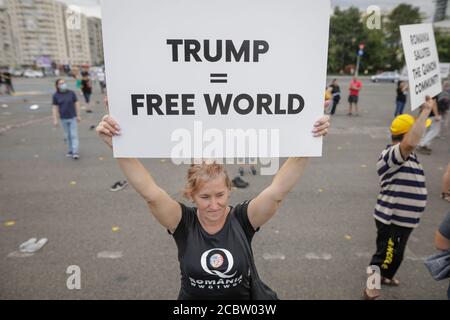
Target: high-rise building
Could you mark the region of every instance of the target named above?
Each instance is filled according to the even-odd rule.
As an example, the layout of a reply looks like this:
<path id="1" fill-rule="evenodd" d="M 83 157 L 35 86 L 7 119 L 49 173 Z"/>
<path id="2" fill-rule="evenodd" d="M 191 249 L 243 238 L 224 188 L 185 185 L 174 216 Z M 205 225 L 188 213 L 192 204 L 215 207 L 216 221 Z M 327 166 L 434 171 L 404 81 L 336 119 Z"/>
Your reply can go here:
<path id="1" fill-rule="evenodd" d="M 31 66 L 35 65 L 37 60 L 44 56 L 58 64 L 64 64 L 69 63 L 68 51 L 66 39 L 65 20 L 65 10 L 66 6 L 62 3 L 51 0 L 5 0 L 6 7 L 10 17 L 14 48 L 16 55 L 17 64 L 24 66 Z"/>
<path id="2" fill-rule="evenodd" d="M 0 67 L 12 66 L 16 65 L 15 53 L 13 43 L 13 38 L 10 19 L 9 14 L 6 9 L 4 2 L 0 0 Z"/>
<path id="3" fill-rule="evenodd" d="M 88 20 L 86 16 L 80 13 L 79 18 L 79 27 L 75 28 L 67 28 L 67 39 L 69 50 L 69 57 L 71 64 L 78 65 L 92 65 L 91 54 L 89 44 L 88 24 Z"/>
<path id="4" fill-rule="evenodd" d="M 44 66 L 50 62 L 59 65 L 90 65 L 103 63 L 103 50 L 101 20 L 97 18 L 87 18 L 84 14 L 78 13 L 74 14 L 64 3 L 54 0 L 0 0 L 0 66 Z M 71 25 L 72 20 L 77 22 Z"/>
<path id="5" fill-rule="evenodd" d="M 89 43 L 91 55 L 92 65 L 100 65 L 104 64 L 104 56 L 102 36 L 102 28 L 101 19 L 94 17 L 88 17 L 88 25 Z"/>
<path id="6" fill-rule="evenodd" d="M 450 11 L 449 13 L 449 11 L 450 9 L 448 5 L 448 0 L 435 0 L 436 5 L 435 6 L 435 11 L 433 19 L 433 22 L 437 22 L 442 21 L 448 19 Z"/>
<path id="7" fill-rule="evenodd" d="M 435 0 L 435 13 L 433 19 L 433 25 L 435 29 L 445 33 L 450 33 L 450 6 L 448 2 L 448 0 Z"/>

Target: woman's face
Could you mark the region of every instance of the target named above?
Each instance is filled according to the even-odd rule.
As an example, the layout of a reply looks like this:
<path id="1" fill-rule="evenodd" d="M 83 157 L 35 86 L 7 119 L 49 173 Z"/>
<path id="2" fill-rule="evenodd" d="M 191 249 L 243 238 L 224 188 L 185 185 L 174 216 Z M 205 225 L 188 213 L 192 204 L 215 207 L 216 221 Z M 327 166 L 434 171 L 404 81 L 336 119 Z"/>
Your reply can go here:
<path id="1" fill-rule="evenodd" d="M 220 220 L 225 215 L 228 205 L 229 195 L 229 191 L 226 185 L 225 181 L 225 177 L 220 176 L 209 181 L 203 183 L 203 185 L 191 196 L 196 205 L 198 210 L 199 215 L 204 219 L 210 222 L 215 222 Z"/>

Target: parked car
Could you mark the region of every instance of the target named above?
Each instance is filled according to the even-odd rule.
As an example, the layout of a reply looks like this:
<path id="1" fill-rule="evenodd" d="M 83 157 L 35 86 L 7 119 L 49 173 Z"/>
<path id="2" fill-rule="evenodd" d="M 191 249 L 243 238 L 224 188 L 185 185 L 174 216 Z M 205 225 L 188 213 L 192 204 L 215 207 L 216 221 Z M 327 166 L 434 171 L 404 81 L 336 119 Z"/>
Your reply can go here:
<path id="1" fill-rule="evenodd" d="M 395 83 L 399 81 L 400 77 L 400 76 L 397 71 L 387 71 L 371 77 L 372 82 L 391 82 Z"/>
<path id="2" fill-rule="evenodd" d="M 34 70 L 26 70 L 23 75 L 24 77 L 29 78 L 43 78 L 44 76 L 43 72 L 42 71 Z"/>
<path id="3" fill-rule="evenodd" d="M 22 77 L 24 72 L 23 70 L 12 70 L 11 72 L 12 76 L 17 77 Z"/>

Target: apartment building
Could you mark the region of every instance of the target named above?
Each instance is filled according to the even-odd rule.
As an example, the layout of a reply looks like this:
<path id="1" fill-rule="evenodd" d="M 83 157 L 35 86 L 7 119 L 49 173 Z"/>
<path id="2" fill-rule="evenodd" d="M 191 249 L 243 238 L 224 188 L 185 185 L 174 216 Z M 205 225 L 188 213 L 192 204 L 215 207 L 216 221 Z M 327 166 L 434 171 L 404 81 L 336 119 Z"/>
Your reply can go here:
<path id="1" fill-rule="evenodd" d="M 16 56 L 16 64 L 23 66 L 33 66 L 38 58 L 44 56 L 48 57 L 56 63 L 61 64 L 69 63 L 68 49 L 67 46 L 65 24 L 65 5 L 59 2 L 48 0 L 4 0 L 10 19 L 13 37 L 14 49 Z"/>
<path id="2" fill-rule="evenodd" d="M 15 53 L 13 45 L 13 38 L 11 26 L 10 18 L 5 6 L 4 2 L 0 0 L 0 67 L 15 65 L 16 64 Z"/>
<path id="3" fill-rule="evenodd" d="M 68 23 L 69 14 L 74 13 L 64 3 L 54 0 L 0 0 L 0 66 L 36 66 L 37 61 L 50 61 L 58 65 L 94 65 L 103 63 L 103 50 L 101 20 L 97 18 L 88 18 L 83 14 L 77 13 L 77 25 L 74 27 Z"/>
<path id="4" fill-rule="evenodd" d="M 433 19 L 433 25 L 435 29 L 441 31 L 441 32 L 450 33 L 450 7 L 448 3 L 448 0 L 435 0 L 435 11 Z"/>
<path id="5" fill-rule="evenodd" d="M 93 65 L 100 65 L 104 64 L 104 54 L 103 47 L 102 32 L 102 28 L 101 19 L 94 17 L 88 17 L 88 26 L 89 44 L 91 56 L 91 60 Z"/>
<path id="6" fill-rule="evenodd" d="M 89 45 L 88 20 L 86 16 L 80 13 L 79 18 L 79 25 L 75 28 L 67 28 L 67 39 L 69 51 L 69 59 L 71 64 L 76 65 L 92 65 L 91 53 Z"/>

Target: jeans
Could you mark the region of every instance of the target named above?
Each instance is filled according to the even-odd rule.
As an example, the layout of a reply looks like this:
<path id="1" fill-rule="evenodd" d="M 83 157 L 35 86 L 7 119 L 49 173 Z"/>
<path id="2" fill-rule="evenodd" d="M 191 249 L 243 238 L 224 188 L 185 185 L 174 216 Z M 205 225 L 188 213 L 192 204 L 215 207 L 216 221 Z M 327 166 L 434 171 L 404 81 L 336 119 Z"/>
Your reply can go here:
<path id="1" fill-rule="evenodd" d="M 76 118 L 73 118 L 69 119 L 61 119 L 61 123 L 64 130 L 65 138 L 68 144 L 68 152 L 74 154 L 78 154 L 79 150 L 78 130 L 77 127 L 77 120 Z"/>
<path id="2" fill-rule="evenodd" d="M 400 115 L 404 113 L 403 112 L 406 102 L 400 101 L 397 100 L 396 103 L 396 108 L 394 116 Z"/>
<path id="3" fill-rule="evenodd" d="M 336 108 L 340 100 L 340 96 L 335 96 L 334 98 L 333 96 L 332 105 L 331 111 L 330 113 L 331 115 L 335 114 Z"/>
<path id="4" fill-rule="evenodd" d="M 421 140 L 419 144 L 419 146 L 424 147 L 429 147 L 432 141 L 435 137 L 439 135 L 441 127 L 441 124 L 438 120 L 437 122 L 433 116 L 432 119 L 432 123 Z"/>
<path id="5" fill-rule="evenodd" d="M 83 92 L 83 95 L 85 99 L 85 101 L 88 105 L 90 103 L 90 99 L 91 93 Z"/>

